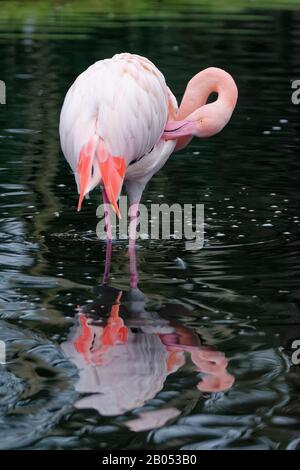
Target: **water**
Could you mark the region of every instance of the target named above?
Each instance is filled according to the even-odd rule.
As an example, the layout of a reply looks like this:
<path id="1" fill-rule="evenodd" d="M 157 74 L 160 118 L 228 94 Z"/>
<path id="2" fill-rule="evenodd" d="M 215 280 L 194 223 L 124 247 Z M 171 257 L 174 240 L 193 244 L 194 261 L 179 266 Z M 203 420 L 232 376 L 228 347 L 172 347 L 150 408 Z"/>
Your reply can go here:
<path id="1" fill-rule="evenodd" d="M 15 10 L 7 1 L 0 14 L 1 78 L 7 85 L 7 104 L 0 109 L 1 158 L 0 185 L 1 340 L 7 344 L 7 365 L 0 365 L 0 448 L 69 449 L 141 448 L 224 449 L 299 449 L 299 368 L 291 363 L 291 341 L 299 336 L 299 257 L 300 253 L 299 190 L 299 108 L 291 103 L 291 80 L 299 79 L 300 17 L 297 3 L 245 2 L 221 3 L 214 2 L 138 3 L 135 8 L 123 2 L 112 11 L 107 5 L 95 9 L 95 2 L 59 4 L 52 11 L 47 1 L 44 8 L 35 10 L 30 1 Z M 96 239 L 96 211 L 100 196 L 96 191 L 81 213 L 76 213 L 77 198 L 73 178 L 59 150 L 58 117 L 64 94 L 76 75 L 94 61 L 125 50 L 147 56 L 162 70 L 172 90 L 179 99 L 190 76 L 211 64 L 228 70 L 236 79 L 240 94 L 237 110 L 224 132 L 210 140 L 194 140 L 187 149 L 171 157 L 167 165 L 154 177 L 144 194 L 144 201 L 175 203 L 205 202 L 205 248 L 197 252 L 186 252 L 183 241 L 140 241 L 138 252 L 139 290 L 129 290 L 129 265 L 125 241 L 114 245 L 110 288 L 100 288 L 105 256 L 105 245 Z M 114 311 L 120 315 L 120 344 L 111 348 L 98 341 Z M 188 345 L 185 351 L 167 346 L 175 340 Z"/>

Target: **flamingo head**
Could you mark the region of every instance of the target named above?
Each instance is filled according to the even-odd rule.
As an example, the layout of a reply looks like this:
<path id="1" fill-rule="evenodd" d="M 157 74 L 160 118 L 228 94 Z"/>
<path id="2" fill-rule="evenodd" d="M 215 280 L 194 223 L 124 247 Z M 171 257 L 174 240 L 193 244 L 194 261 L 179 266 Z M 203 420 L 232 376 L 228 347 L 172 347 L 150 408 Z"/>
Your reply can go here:
<path id="1" fill-rule="evenodd" d="M 189 82 L 177 115 L 176 120 L 170 119 L 166 124 L 162 138 L 165 140 L 178 140 L 176 147 L 177 150 L 185 146 L 194 137 L 205 138 L 210 137 L 220 132 L 226 125 L 229 121 L 236 105 L 238 94 L 237 87 L 232 77 L 225 71 L 214 67 L 210 67 L 194 76 Z M 207 104 L 207 99 L 213 91 L 218 94 L 216 101 Z"/>

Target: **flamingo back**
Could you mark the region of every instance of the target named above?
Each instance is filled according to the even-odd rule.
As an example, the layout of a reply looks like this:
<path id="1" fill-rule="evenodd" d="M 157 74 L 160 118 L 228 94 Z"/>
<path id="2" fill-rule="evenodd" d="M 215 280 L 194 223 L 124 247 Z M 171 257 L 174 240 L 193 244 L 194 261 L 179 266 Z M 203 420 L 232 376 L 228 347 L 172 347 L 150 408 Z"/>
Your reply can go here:
<path id="1" fill-rule="evenodd" d="M 82 147 L 93 137 L 103 139 L 106 148 L 111 155 L 122 156 L 125 160 L 127 166 L 132 160 L 137 160 L 151 151 L 162 135 L 168 118 L 170 93 L 161 72 L 147 58 L 127 53 L 121 53 L 111 58 L 96 62 L 92 65 L 78 77 L 68 91 L 62 108 L 59 127 L 62 150 L 76 177 L 79 157 Z"/>

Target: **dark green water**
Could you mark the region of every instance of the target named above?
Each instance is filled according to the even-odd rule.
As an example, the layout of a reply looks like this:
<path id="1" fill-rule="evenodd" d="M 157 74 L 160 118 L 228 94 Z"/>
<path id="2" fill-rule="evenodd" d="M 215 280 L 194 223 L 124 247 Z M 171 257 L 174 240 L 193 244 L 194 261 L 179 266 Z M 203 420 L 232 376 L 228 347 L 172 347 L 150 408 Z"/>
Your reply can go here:
<path id="1" fill-rule="evenodd" d="M 0 107 L 0 260 L 1 270 L 0 305 L 0 338 L 7 345 L 7 363 L 0 366 L 0 448 L 69 449 L 141 448 L 206 449 L 275 449 L 300 448 L 300 370 L 291 363 L 291 341 L 300 336 L 300 324 L 299 108 L 291 103 L 291 80 L 300 79 L 300 12 L 289 9 L 216 9 L 178 3 L 172 7 L 150 2 L 148 7 L 133 12 L 65 14 L 58 8 L 37 18 L 29 11 L 21 17 L 7 19 L 4 14 L 0 27 L 1 79 L 7 83 L 7 104 Z M 206 236 L 204 250 L 187 252 L 182 241 L 141 241 L 138 252 L 139 288 L 144 293 L 137 299 L 129 291 L 129 272 L 126 242 L 113 245 L 111 290 L 99 288 L 104 267 L 105 245 L 96 239 L 96 209 L 101 197 L 96 191 L 79 215 L 76 211 L 77 197 L 73 178 L 59 148 L 58 120 L 63 98 L 73 79 L 91 63 L 125 50 L 147 56 L 162 70 L 171 89 L 179 100 L 191 75 L 210 65 L 227 69 L 236 79 L 240 95 L 237 109 L 227 129 L 211 140 L 194 140 L 186 150 L 172 156 L 161 172 L 154 177 L 144 194 L 144 201 L 160 202 L 205 203 Z M 88 363 L 82 353 L 74 353 L 74 340 L 83 332 L 79 322 L 88 317 L 94 340 L 122 290 L 120 313 L 130 331 L 129 345 L 114 347 L 107 360 Z M 174 331 L 187 335 L 203 360 L 197 369 L 189 352 L 179 354 L 171 367 L 166 350 L 156 333 Z M 209 374 L 207 357 L 209 353 L 220 367 Z M 224 392 L 224 383 L 232 387 Z"/>

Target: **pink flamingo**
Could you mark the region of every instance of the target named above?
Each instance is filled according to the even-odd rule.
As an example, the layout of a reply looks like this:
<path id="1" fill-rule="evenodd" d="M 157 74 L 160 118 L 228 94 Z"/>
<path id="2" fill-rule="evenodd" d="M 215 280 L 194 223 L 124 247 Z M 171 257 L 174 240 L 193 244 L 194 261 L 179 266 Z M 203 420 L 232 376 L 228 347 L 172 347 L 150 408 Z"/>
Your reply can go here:
<path id="1" fill-rule="evenodd" d="M 179 150 L 186 146 L 193 137 L 209 137 L 221 131 L 228 122 L 236 105 L 238 93 L 234 80 L 228 73 L 218 68 L 208 68 L 198 73 L 189 82 L 178 110 L 176 99 L 169 89 L 161 72 L 147 58 L 127 53 L 123 53 L 93 64 L 77 78 L 67 93 L 61 112 L 59 129 L 62 150 L 74 173 L 79 195 L 78 209 L 80 211 L 83 199 L 95 187 L 101 185 L 103 189 L 107 238 L 111 239 L 109 212 L 109 203 L 120 217 L 119 207 L 117 203 L 124 181 L 129 198 L 130 210 L 130 242 L 136 238 L 136 227 L 139 203 L 144 189 L 149 180 L 165 163 L 174 150 Z M 209 95 L 213 92 L 218 93 L 218 100 L 206 105 Z"/>

